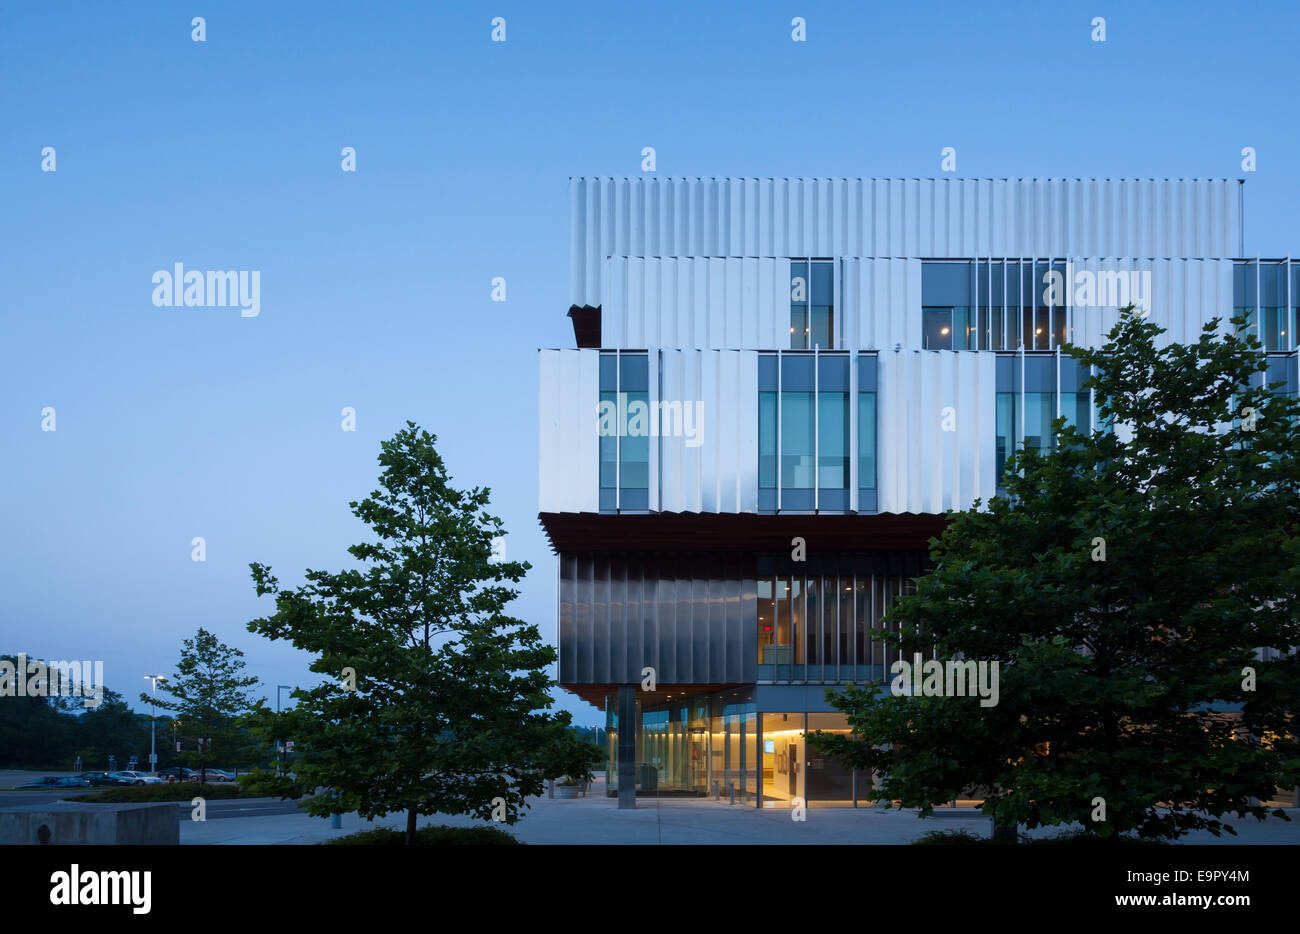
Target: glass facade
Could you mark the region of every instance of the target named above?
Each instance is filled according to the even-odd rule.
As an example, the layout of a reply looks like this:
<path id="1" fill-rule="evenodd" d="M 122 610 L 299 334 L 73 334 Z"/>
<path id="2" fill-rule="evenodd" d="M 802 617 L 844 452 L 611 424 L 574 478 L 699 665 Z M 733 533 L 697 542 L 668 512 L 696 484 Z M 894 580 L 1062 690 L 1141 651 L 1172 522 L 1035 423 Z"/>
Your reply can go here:
<path id="1" fill-rule="evenodd" d="M 835 330 L 835 264 L 832 260 L 801 259 L 790 262 L 790 349 L 833 349 Z"/>
<path id="2" fill-rule="evenodd" d="M 858 511 L 876 510 L 876 355 L 856 354 L 858 393 L 853 393 L 853 358 L 846 354 L 773 353 L 758 356 L 758 463 L 760 511 L 849 511 L 854 462 L 853 429 L 857 423 Z"/>
<path id="3" fill-rule="evenodd" d="M 1044 454 L 1055 446 L 1051 423 L 1062 415 L 1067 425 L 1086 430 L 1100 428 L 1094 409 L 1091 390 L 1081 388 L 1091 374 L 1073 358 L 1059 353 L 1021 353 L 999 355 L 996 364 L 995 440 L 996 448 L 996 469 L 1000 489 L 1007 459 L 1022 446 Z"/>
<path id="4" fill-rule="evenodd" d="M 1285 352 L 1297 349 L 1297 330 L 1300 325 L 1300 265 L 1288 260 L 1251 260 L 1234 263 L 1233 298 L 1233 315 L 1247 318 L 1244 331 L 1255 334 L 1268 352 Z"/>
<path id="5" fill-rule="evenodd" d="M 715 795 L 729 801 L 733 789 L 738 803 L 757 801 L 757 716 L 751 694 L 744 691 L 710 695 L 698 694 L 672 701 L 658 695 L 638 696 L 636 704 L 635 777 L 637 794 L 655 796 L 694 796 Z M 618 723 L 616 693 L 606 695 L 606 734 L 607 738 L 606 795 L 612 797 L 618 792 Z"/>
<path id="6" fill-rule="evenodd" d="M 1068 288 L 1051 289 L 1051 274 L 1056 273 L 1064 287 L 1065 261 L 1003 260 L 926 261 L 922 267 L 922 348 L 929 350 L 1053 350 L 1067 341 L 1069 333 Z"/>
<path id="7" fill-rule="evenodd" d="M 600 354 L 598 426 L 600 493 L 600 510 L 605 511 L 645 511 L 649 502 L 649 462 L 651 421 L 649 387 L 649 359 L 647 353 L 610 351 Z"/>
<path id="8" fill-rule="evenodd" d="M 930 566 L 924 554 L 911 552 L 809 555 L 807 561 L 793 562 L 788 554 L 759 557 L 757 589 L 758 681 L 762 683 L 807 682 L 886 681 L 889 665 L 898 658 L 897 653 L 885 645 L 876 631 L 885 626 L 881 618 Z"/>
<path id="9" fill-rule="evenodd" d="M 825 755 L 809 737 L 814 730 L 845 735 L 850 733 L 845 715 L 832 712 L 759 712 L 749 689 L 700 695 L 673 702 L 637 702 L 635 782 L 638 797 L 707 796 L 751 806 L 791 807 L 799 797 L 807 807 L 866 805 L 869 800 L 870 778 L 847 769 Z M 615 797 L 618 790 L 618 720 L 614 693 L 606 697 L 606 796 Z"/>

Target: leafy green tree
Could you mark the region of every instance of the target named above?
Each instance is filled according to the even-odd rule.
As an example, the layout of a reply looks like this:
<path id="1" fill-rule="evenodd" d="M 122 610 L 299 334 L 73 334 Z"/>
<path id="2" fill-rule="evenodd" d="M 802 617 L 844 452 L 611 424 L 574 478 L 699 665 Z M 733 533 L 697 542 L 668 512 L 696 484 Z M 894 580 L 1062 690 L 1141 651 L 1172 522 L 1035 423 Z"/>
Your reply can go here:
<path id="1" fill-rule="evenodd" d="M 149 717 L 133 711 L 118 692 L 105 689 L 102 703 L 81 713 L 76 722 L 76 756 L 81 756 L 84 767 L 91 768 L 106 764 L 111 754 L 124 764 L 130 755 L 135 755 L 142 761 L 147 761 L 150 738 Z"/>
<path id="2" fill-rule="evenodd" d="M 602 754 L 570 731 L 568 713 L 549 713 L 551 680 L 546 672 L 557 656 L 534 627 L 504 612 L 529 564 L 492 560 L 492 541 L 502 533 L 501 520 L 488 514 L 489 490 L 452 488 L 434 436 L 410 423 L 382 446 L 380 488 L 350 509 L 372 532 L 375 540 L 348 548 L 361 567 L 337 572 L 307 570 L 305 586 L 284 590 L 265 565 L 251 565 L 258 595 L 275 595 L 276 613 L 251 622 L 248 629 L 315 654 L 312 670 L 328 677 L 319 687 L 294 691 L 297 705 L 277 718 L 263 709 L 258 727 L 263 736 L 292 738 L 297 756 L 291 774 L 264 779 L 264 788 L 286 797 L 311 796 L 304 807 L 315 816 L 356 811 L 367 819 L 405 812 L 407 843 L 414 843 L 418 815 L 461 813 L 513 823 L 546 780 L 598 762 Z"/>
<path id="3" fill-rule="evenodd" d="M 243 652 L 223 643 L 212 633 L 200 627 L 195 636 L 184 641 L 175 674 L 159 681 L 156 707 L 172 715 L 157 717 L 157 730 L 167 736 L 175 719 L 182 725 L 177 735 L 182 745 L 181 762 L 200 771 L 200 781 L 206 781 L 206 765 L 244 757 L 249 740 L 243 719 L 255 708 L 251 692 L 259 683 L 259 679 L 246 673 Z M 150 694 L 142 692 L 139 700 L 149 704 L 153 700 Z"/>
<path id="4" fill-rule="evenodd" d="M 940 662 L 959 658 L 1000 663 L 999 703 L 985 708 L 973 697 L 894 696 L 887 688 L 855 687 L 827 696 L 848 715 L 852 736 L 816 735 L 813 740 L 848 766 L 876 771 L 879 799 L 919 808 L 922 815 L 974 785 L 1000 832 L 1076 821 L 1098 837 L 1174 837 L 1195 829 L 1234 832 L 1222 815 L 1267 817 L 1262 800 L 1300 782 L 1300 747 L 1291 715 L 1300 704 L 1300 553 L 1300 403 L 1263 385 L 1265 359 L 1254 336 L 1220 332 L 1217 319 L 1190 345 L 1158 342 L 1161 329 L 1126 310 L 1102 350 L 1065 349 L 1094 372 L 1087 384 L 1114 428 L 1089 434 L 1056 421 L 1054 450 L 1016 452 L 1005 476 L 1006 495 L 956 515 L 931 550 L 937 566 L 890 614 L 900 634 L 879 633 L 907 657 L 933 650 Z"/>
<path id="5" fill-rule="evenodd" d="M 54 767 L 66 769 L 71 767 L 76 737 L 77 720 L 70 712 L 72 699 L 64 697 L 33 696 L 30 692 L 17 697 L 18 684 L 27 678 L 25 671 L 22 675 L 15 673 L 9 683 L 0 687 L 0 765 L 11 767 Z M 16 669 L 21 661 L 25 664 L 42 660 L 16 654 L 0 654 L 0 661 L 8 661 L 10 668 Z"/>

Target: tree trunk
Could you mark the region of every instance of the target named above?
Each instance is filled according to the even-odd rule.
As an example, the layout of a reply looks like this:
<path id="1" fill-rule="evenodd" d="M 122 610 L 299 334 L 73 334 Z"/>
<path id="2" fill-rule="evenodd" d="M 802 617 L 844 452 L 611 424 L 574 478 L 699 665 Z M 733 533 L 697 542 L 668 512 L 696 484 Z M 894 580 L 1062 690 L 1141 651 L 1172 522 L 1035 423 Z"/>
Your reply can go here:
<path id="1" fill-rule="evenodd" d="M 405 841 L 406 845 L 414 845 L 415 841 L 417 814 L 416 810 L 413 808 L 408 811 Z"/>
<path id="2" fill-rule="evenodd" d="M 994 843 L 1013 844 L 1018 843 L 1018 824 L 1001 823 L 993 817 L 991 838 Z"/>

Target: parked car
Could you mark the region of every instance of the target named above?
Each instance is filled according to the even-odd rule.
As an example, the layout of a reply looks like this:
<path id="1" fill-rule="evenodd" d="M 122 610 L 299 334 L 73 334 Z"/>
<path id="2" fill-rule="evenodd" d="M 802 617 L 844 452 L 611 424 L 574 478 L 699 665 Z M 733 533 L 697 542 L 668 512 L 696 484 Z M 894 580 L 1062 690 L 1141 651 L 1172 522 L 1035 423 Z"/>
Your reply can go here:
<path id="1" fill-rule="evenodd" d="M 208 767 L 206 770 L 206 780 L 214 782 L 235 782 L 235 776 L 226 770 Z M 195 780 L 197 780 L 199 774 L 196 770 L 195 775 Z"/>
<path id="2" fill-rule="evenodd" d="M 180 766 L 174 766 L 161 770 L 157 773 L 165 782 L 175 777 L 178 781 L 189 782 L 198 780 L 198 772 L 194 770 Z"/>
<path id="3" fill-rule="evenodd" d="M 15 787 L 21 789 L 57 789 L 79 787 L 85 788 L 91 786 L 90 782 L 79 776 L 47 776 Z"/>
<path id="4" fill-rule="evenodd" d="M 108 771 L 96 771 L 87 771 L 80 773 L 80 777 L 86 780 L 91 786 L 105 786 L 128 785 L 133 783 L 125 778 L 118 777 Z"/>
<path id="5" fill-rule="evenodd" d="M 111 775 L 127 779 L 129 783 L 135 785 L 158 784 L 164 783 L 162 779 L 143 772 L 126 770 L 124 771 L 119 771 L 108 773 Z"/>

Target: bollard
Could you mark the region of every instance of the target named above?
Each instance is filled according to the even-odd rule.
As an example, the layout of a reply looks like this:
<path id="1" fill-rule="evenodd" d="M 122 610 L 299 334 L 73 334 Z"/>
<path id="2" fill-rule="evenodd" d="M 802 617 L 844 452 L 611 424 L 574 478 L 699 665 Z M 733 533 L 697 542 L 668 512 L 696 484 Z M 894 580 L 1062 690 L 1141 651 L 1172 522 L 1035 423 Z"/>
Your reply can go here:
<path id="1" fill-rule="evenodd" d="M 333 814 L 331 817 L 330 822 L 331 829 L 341 829 L 341 814 Z"/>
<path id="2" fill-rule="evenodd" d="M 729 783 L 729 804 L 734 805 L 735 803 L 735 785 L 734 781 Z"/>
<path id="3" fill-rule="evenodd" d="M 720 780 L 713 780 L 712 784 L 713 786 L 713 796 L 715 799 L 715 801 L 720 800 Z"/>

